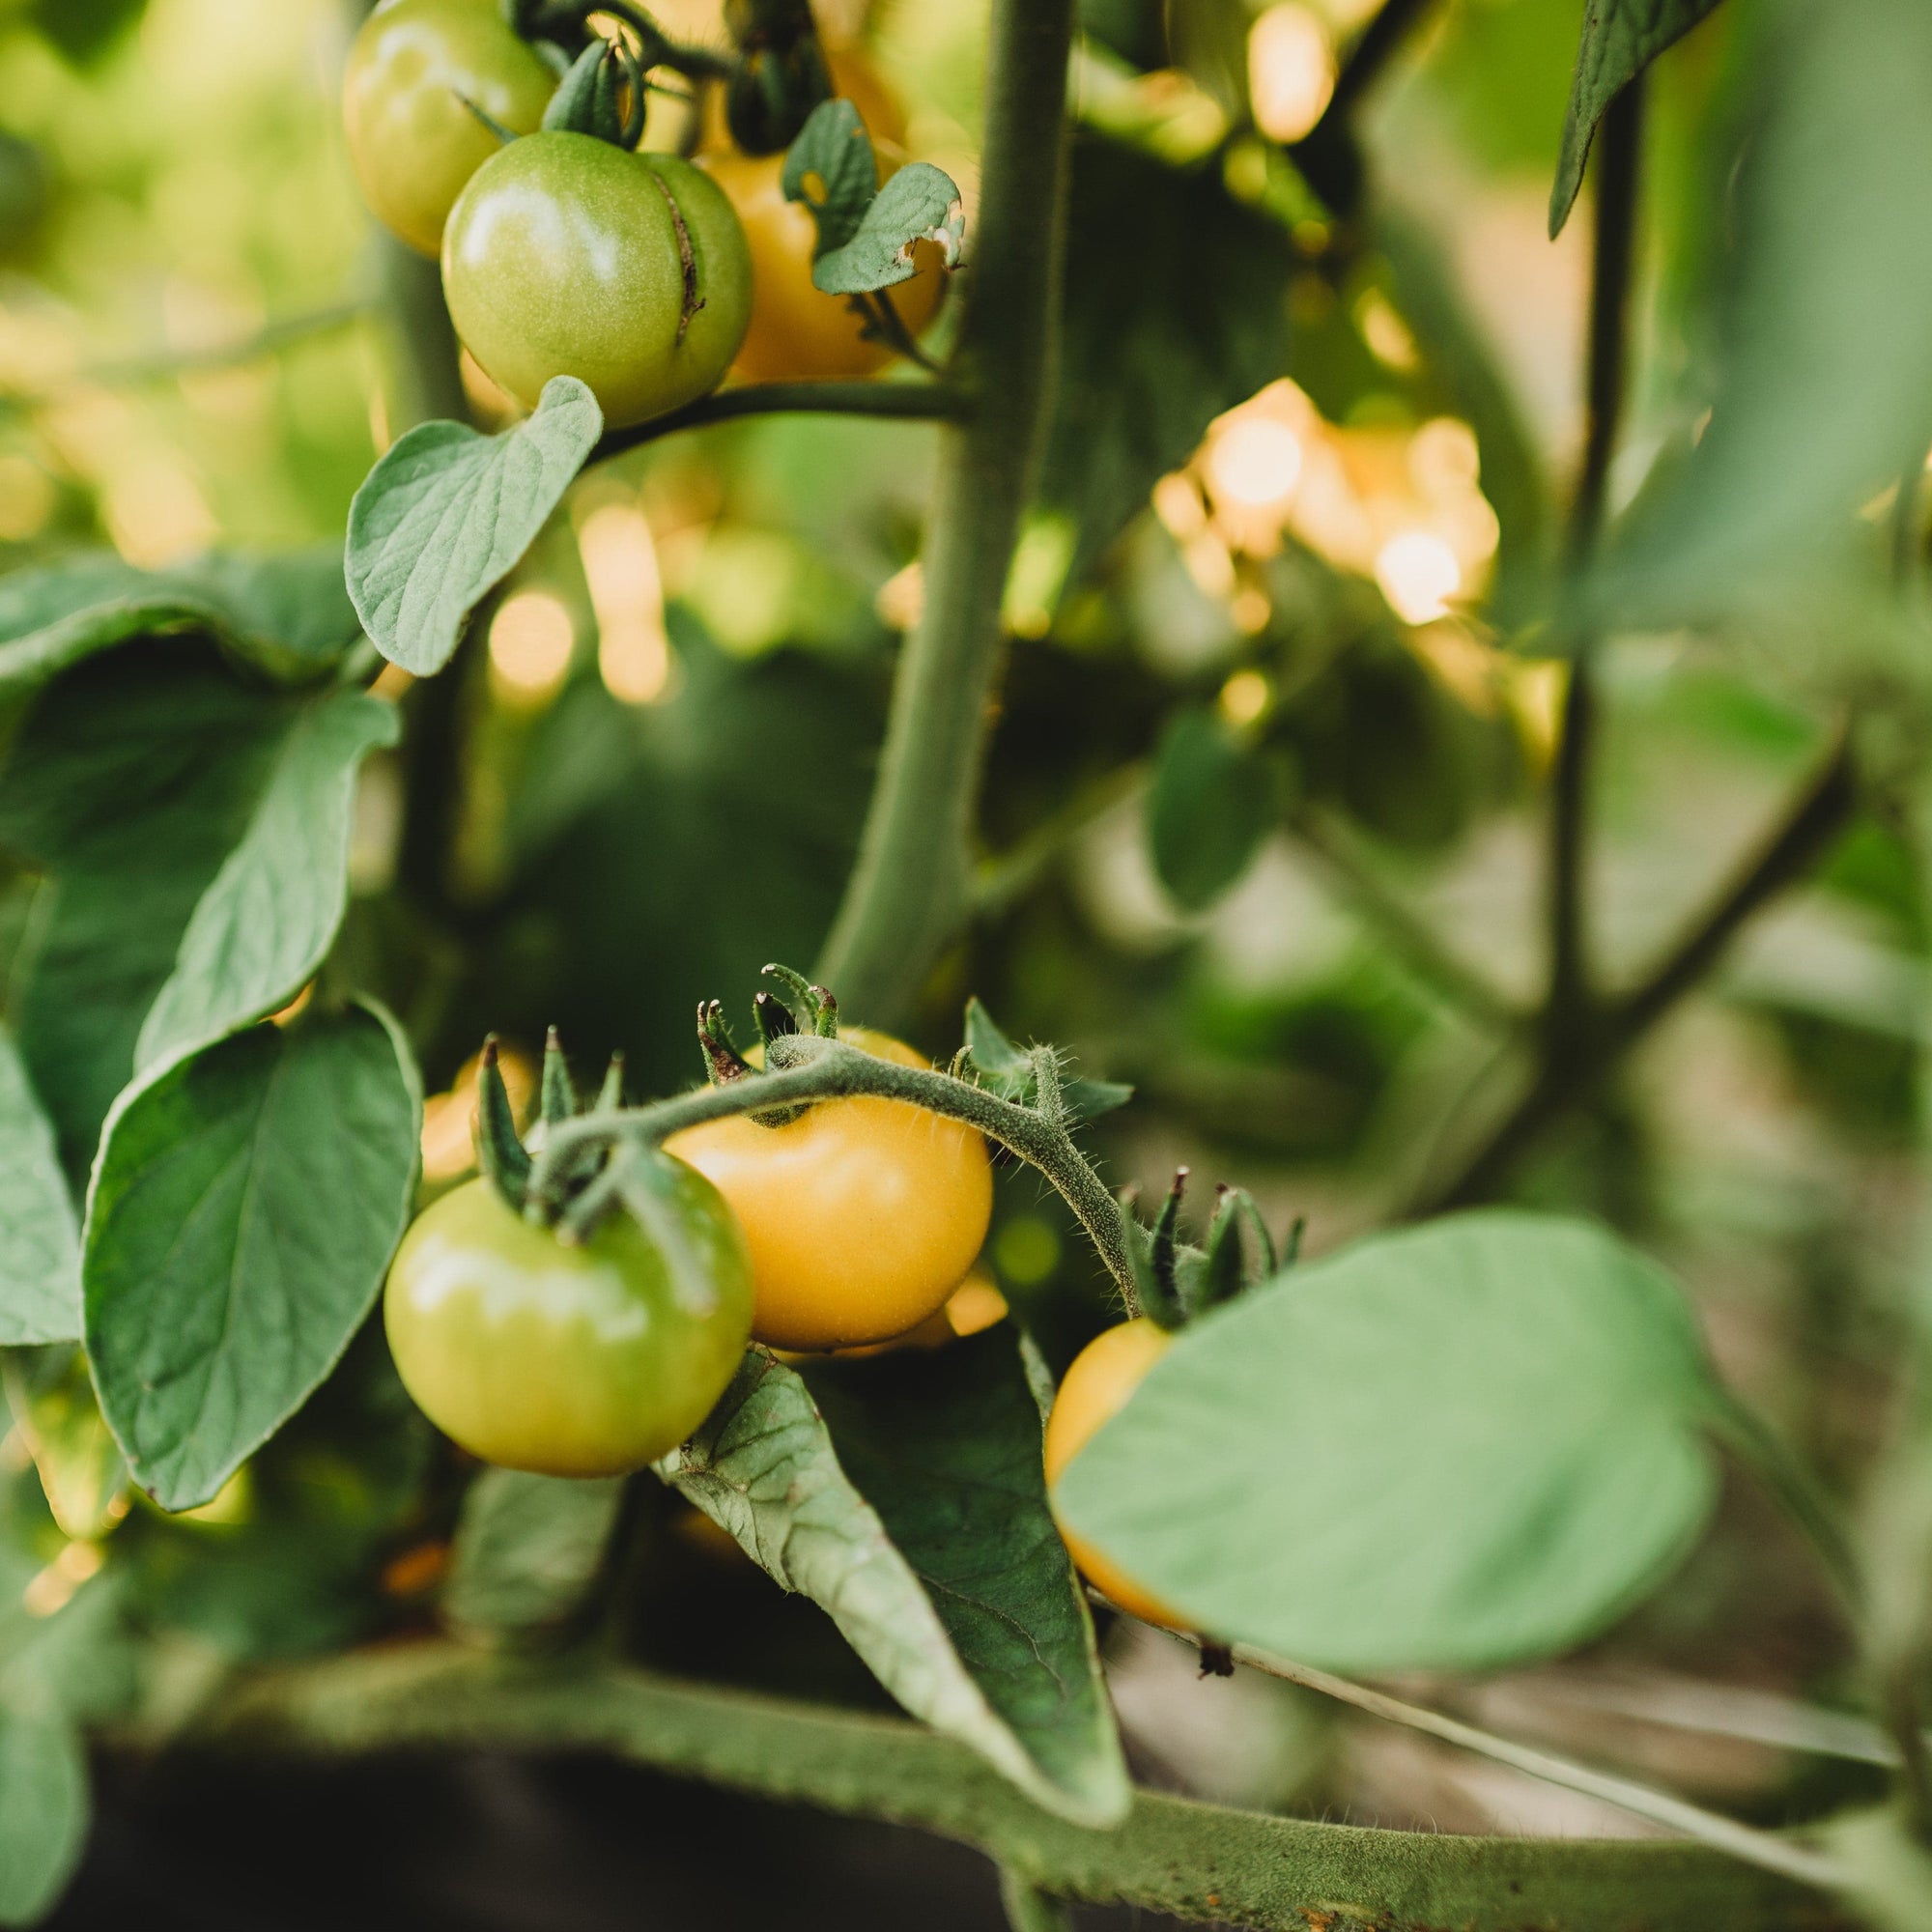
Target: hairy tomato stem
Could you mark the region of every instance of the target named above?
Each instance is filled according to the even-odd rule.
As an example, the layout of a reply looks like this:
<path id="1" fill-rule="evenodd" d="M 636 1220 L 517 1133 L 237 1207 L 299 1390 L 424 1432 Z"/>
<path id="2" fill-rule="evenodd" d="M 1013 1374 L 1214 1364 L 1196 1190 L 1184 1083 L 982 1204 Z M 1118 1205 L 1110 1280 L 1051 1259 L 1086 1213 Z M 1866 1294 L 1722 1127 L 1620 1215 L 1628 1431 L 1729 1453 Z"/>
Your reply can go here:
<path id="1" fill-rule="evenodd" d="M 615 1188 L 611 1168 L 564 1208 L 559 1197 L 572 1153 L 596 1146 L 655 1145 L 678 1131 L 712 1120 L 830 1099 L 867 1095 L 896 1099 L 967 1123 L 1037 1169 L 1068 1203 L 1129 1307 L 1136 1305 L 1135 1281 L 1119 1209 L 1110 1192 L 1073 1141 L 1065 1124 L 948 1073 L 883 1061 L 839 1040 L 809 1035 L 786 1035 L 770 1043 L 771 1069 L 634 1109 L 591 1112 L 554 1125 L 529 1178 L 530 1198 L 562 1209 L 565 1229 L 587 1227 L 608 1205 Z"/>

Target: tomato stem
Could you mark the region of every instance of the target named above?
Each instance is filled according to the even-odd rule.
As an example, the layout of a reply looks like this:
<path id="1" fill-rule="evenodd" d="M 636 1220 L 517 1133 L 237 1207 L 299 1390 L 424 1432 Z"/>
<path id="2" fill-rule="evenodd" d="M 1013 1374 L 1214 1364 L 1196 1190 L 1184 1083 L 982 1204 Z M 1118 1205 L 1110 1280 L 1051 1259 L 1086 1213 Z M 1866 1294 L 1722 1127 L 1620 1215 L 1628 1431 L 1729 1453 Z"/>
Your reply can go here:
<path id="1" fill-rule="evenodd" d="M 1104 1183 L 1074 1142 L 1065 1120 L 994 1095 L 971 1082 L 932 1068 L 905 1066 L 877 1058 L 845 1042 L 808 1034 L 785 1034 L 769 1040 L 769 1069 L 631 1110 L 597 1109 L 553 1127 L 530 1174 L 529 1198 L 560 1212 L 559 1233 L 566 1238 L 582 1236 L 612 1203 L 614 1162 L 565 1207 L 562 1196 L 573 1155 L 599 1146 L 656 1145 L 672 1134 L 713 1120 L 838 1098 L 870 1096 L 896 1099 L 967 1123 L 1039 1171 L 1072 1208 L 1132 1312 L 1138 1312 L 1139 1296 L 1120 1208 Z"/>
<path id="2" fill-rule="evenodd" d="M 971 412 L 965 387 L 952 383 L 905 383 L 805 381 L 751 384 L 724 389 L 644 422 L 605 435 L 587 460 L 586 468 L 671 433 L 747 416 L 778 412 L 847 414 L 923 421 L 963 420 Z"/>

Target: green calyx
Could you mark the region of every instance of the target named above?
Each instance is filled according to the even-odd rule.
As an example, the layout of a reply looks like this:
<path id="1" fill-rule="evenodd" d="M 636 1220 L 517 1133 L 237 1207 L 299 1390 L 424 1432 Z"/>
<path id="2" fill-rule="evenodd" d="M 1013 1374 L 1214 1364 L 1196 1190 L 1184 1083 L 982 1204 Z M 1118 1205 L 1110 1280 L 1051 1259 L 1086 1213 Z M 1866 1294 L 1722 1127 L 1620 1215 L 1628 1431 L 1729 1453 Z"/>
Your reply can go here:
<path id="1" fill-rule="evenodd" d="M 615 1111 L 622 1103 L 623 1057 L 613 1053 L 598 1094 L 586 1107 L 580 1099 L 568 1070 L 555 1027 L 547 1036 L 540 1086 L 538 1119 L 526 1137 L 519 1133 L 513 1105 L 501 1073 L 497 1041 L 494 1034 L 485 1042 L 479 1062 L 476 1137 L 479 1165 L 513 1213 L 546 1226 L 554 1226 L 571 1200 L 590 1182 L 607 1163 L 608 1151 L 585 1149 L 572 1155 L 540 1198 L 531 1189 L 535 1161 L 557 1125 L 583 1114 Z"/>
<path id="2" fill-rule="evenodd" d="M 1138 1220 L 1131 1192 L 1122 1195 L 1119 1204 L 1122 1232 L 1134 1278 L 1139 1312 L 1171 1332 L 1294 1263 L 1304 1223 L 1296 1220 L 1280 1253 L 1253 1199 L 1243 1188 L 1221 1185 L 1204 1247 L 1179 1239 L 1179 1214 L 1189 1173 L 1180 1167 L 1151 1229 Z"/>
<path id="3" fill-rule="evenodd" d="M 542 125 L 545 130 L 585 133 L 628 151 L 635 149 L 644 130 L 646 107 L 645 67 L 638 54 L 621 39 L 610 41 L 594 38 L 573 63 L 545 112 Z"/>
<path id="4" fill-rule="evenodd" d="M 838 1037 L 838 1001 L 828 989 L 812 984 L 792 968 L 769 963 L 762 972 L 779 981 L 793 998 L 790 1006 L 766 990 L 753 996 L 753 1016 L 761 1046 L 768 1049 L 774 1040 L 802 1033 L 818 1037 Z M 713 1087 L 729 1083 L 754 1071 L 750 1064 L 739 1052 L 720 1002 L 715 999 L 698 1005 L 696 1031 L 708 1080 Z M 786 1124 L 802 1116 L 803 1106 L 756 1111 L 751 1117 L 755 1123 L 773 1128 Z"/>

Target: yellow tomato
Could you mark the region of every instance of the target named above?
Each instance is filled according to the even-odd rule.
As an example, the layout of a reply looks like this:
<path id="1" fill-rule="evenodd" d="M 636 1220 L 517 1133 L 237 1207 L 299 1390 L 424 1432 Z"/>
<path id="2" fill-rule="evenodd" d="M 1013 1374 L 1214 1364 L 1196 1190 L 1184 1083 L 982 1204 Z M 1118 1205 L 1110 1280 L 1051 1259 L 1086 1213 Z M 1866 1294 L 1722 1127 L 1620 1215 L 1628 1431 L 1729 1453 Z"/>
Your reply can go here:
<path id="1" fill-rule="evenodd" d="M 901 1101 L 864 1096 L 816 1103 L 795 1121 L 774 1129 L 741 1116 L 710 1122 L 670 1137 L 665 1148 L 708 1178 L 734 1209 L 750 1246 L 755 1297 L 753 1335 L 776 1348 L 824 1351 L 879 1341 L 915 1327 L 944 1304 L 969 1271 L 984 1239 L 991 1208 L 991 1171 L 984 1142 L 976 1129 Z M 854 1027 L 839 1037 L 869 1054 L 906 1065 L 927 1065 L 913 1050 L 888 1036 Z"/>
<path id="2" fill-rule="evenodd" d="M 707 157 L 705 164 L 739 213 L 752 252 L 753 293 L 751 322 L 733 367 L 742 379 L 757 382 L 851 379 L 872 374 L 892 360 L 895 352 L 884 343 L 863 337 L 864 319 L 850 308 L 847 298 L 821 293 L 810 281 L 816 224 L 806 206 L 785 199 L 781 183 L 784 156 L 753 157 L 733 153 Z M 886 292 L 908 330 L 917 337 L 931 320 L 944 295 L 944 271 L 938 247 L 923 242 L 915 246 L 916 275 Z M 881 174 L 895 172 L 895 161 L 880 149 Z"/>
<path id="3" fill-rule="evenodd" d="M 1062 1381 L 1045 1428 L 1044 1456 L 1049 1494 L 1062 1473 L 1097 1431 L 1119 1411 L 1170 1345 L 1174 1337 L 1147 1318 L 1137 1318 L 1102 1332 L 1074 1359 Z M 1146 1622 L 1174 1629 L 1187 1628 L 1187 1620 L 1155 1600 L 1083 1539 L 1061 1524 L 1062 1535 L 1079 1571 L 1118 1607 Z"/>

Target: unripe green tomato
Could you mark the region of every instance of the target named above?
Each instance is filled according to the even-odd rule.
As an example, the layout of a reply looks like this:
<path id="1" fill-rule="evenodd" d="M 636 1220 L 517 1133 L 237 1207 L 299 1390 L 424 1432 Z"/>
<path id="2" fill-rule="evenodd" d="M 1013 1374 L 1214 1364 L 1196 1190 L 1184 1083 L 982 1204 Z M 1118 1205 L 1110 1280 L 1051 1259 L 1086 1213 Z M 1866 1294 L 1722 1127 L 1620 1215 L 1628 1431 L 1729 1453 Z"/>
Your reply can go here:
<path id="1" fill-rule="evenodd" d="M 494 0 L 384 0 L 355 35 L 344 71 L 344 125 L 351 162 L 370 211 L 399 238 L 425 255 L 437 256 L 449 211 L 472 174 L 500 150 L 499 140 L 464 105 L 465 97 L 518 135 L 536 130 L 558 78 L 543 58 L 505 24 Z"/>
<path id="2" fill-rule="evenodd" d="M 611 428 L 636 423 L 698 398 L 718 384 L 739 348 L 750 317 L 752 270 L 744 231 L 724 191 L 702 172 L 675 156 L 629 152 L 588 134 L 549 130 L 513 143 L 477 171 L 452 212 L 442 242 L 443 287 L 456 331 L 475 360 L 499 386 L 527 407 L 534 407 L 547 381 L 567 374 L 588 384 Z"/>
<path id="3" fill-rule="evenodd" d="M 471 1454 L 503 1466 L 572 1478 L 610 1475 L 641 1467 L 682 1442 L 709 1413 L 739 1365 L 749 1339 L 753 1289 L 744 1236 L 718 1191 L 696 1172 L 674 1162 L 679 1171 L 665 1199 L 713 1293 L 709 1310 L 695 1311 L 676 1296 L 665 1255 L 651 1236 L 627 1212 L 611 1213 L 582 1245 L 571 1247 L 512 1212 L 487 1179 L 469 1181 L 436 1201 L 410 1228 L 391 1265 L 384 1300 L 389 1346 L 406 1387 L 431 1420 Z"/>

